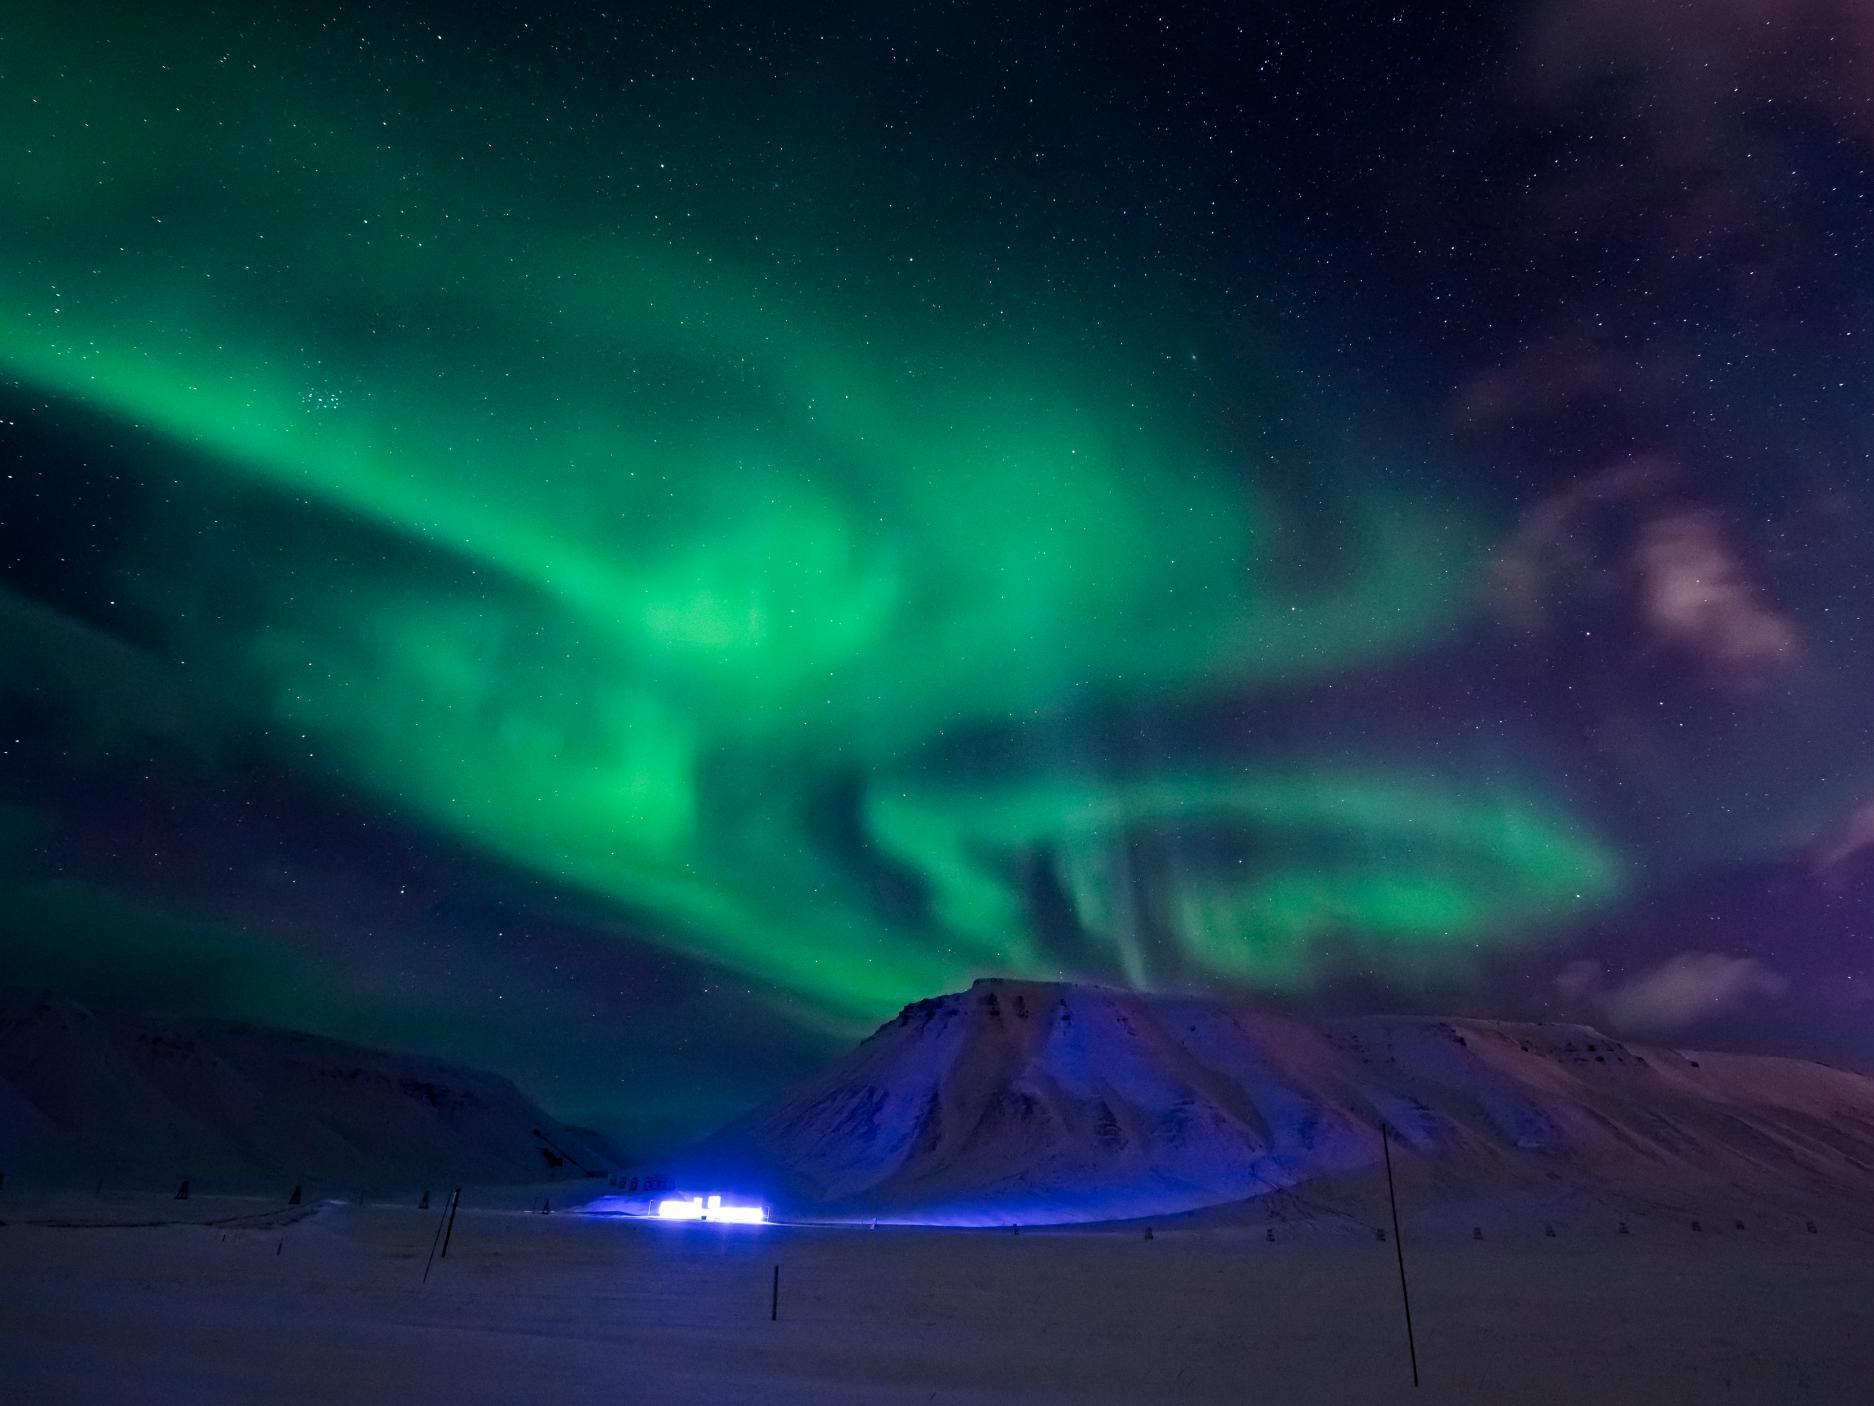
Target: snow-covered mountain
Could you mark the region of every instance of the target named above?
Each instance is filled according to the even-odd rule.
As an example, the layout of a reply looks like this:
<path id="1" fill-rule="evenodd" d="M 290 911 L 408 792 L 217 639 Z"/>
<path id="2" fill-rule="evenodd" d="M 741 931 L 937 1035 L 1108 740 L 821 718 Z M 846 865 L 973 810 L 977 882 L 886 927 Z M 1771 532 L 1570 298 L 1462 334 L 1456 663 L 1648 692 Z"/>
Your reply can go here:
<path id="1" fill-rule="evenodd" d="M 342 1189 L 529 1182 L 606 1171 L 610 1157 L 593 1136 L 554 1121 L 504 1078 L 436 1060 L 360 1047 L 292 1031 L 103 1011 L 49 998 L 0 993 L 0 1171 L 28 1180 L 173 1185 L 185 1176 L 204 1189 L 278 1188 L 294 1182 Z"/>
<path id="2" fill-rule="evenodd" d="M 1293 1204 L 1376 1183 L 1383 1125 L 1392 1127 L 1398 1172 L 1419 1203 L 1503 1198 L 1529 1190 L 1621 1197 L 1636 1205 L 1766 1202 L 1794 1206 L 1874 1191 L 1874 1078 L 1811 1063 L 1771 1057 L 1697 1053 L 1629 1044 L 1587 1026 L 1387 1017 L 1313 1021 L 1195 998 L 1154 997 L 1072 985 L 984 979 L 965 992 L 913 1004 L 799 1094 L 739 1120 L 672 1165 L 679 1180 L 762 1191 L 785 1210 L 913 1220 L 1034 1224 L 1156 1215 L 1249 1201 Z"/>

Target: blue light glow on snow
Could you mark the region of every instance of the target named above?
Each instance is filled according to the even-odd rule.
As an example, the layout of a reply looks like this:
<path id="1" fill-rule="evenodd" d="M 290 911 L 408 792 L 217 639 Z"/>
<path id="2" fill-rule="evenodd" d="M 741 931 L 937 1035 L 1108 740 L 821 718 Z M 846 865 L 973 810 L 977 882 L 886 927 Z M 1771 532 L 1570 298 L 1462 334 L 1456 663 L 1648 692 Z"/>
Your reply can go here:
<path id="1" fill-rule="evenodd" d="M 761 1205 L 738 1206 L 724 1203 L 720 1194 L 711 1194 L 706 1201 L 700 1197 L 663 1199 L 657 1204 L 657 1216 L 661 1219 L 753 1224 L 763 1223 L 766 1219 L 765 1210 Z"/>

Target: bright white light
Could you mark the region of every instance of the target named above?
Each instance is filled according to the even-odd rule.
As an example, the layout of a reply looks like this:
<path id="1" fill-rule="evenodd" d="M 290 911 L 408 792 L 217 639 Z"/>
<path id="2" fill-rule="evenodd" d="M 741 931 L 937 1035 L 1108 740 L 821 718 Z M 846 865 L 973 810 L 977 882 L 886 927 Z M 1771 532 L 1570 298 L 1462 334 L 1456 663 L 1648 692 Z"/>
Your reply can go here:
<path id="1" fill-rule="evenodd" d="M 757 1224 L 765 1222 L 765 1209 L 758 1205 L 740 1206 L 723 1204 L 721 1195 L 711 1195 L 706 1204 L 702 1197 L 663 1200 L 658 1203 L 657 1214 L 661 1219 L 713 1221 L 727 1223 Z"/>

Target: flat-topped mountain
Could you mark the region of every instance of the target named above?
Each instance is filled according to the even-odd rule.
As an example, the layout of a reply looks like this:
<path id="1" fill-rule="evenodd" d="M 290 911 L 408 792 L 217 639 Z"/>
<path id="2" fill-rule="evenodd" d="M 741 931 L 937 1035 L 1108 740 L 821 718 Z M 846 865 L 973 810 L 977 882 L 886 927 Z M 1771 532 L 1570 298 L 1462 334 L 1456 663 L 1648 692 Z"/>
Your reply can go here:
<path id="1" fill-rule="evenodd" d="M 505 1078 L 442 1061 L 355 1046 L 295 1031 L 96 1010 L 65 1001 L 13 993 L 0 996 L 0 1171 L 48 1181 L 170 1184 L 183 1177 L 224 1190 L 301 1182 L 353 1189 L 439 1183 L 504 1184 L 604 1172 L 610 1159 L 594 1137 L 553 1120 Z"/>
<path id="2" fill-rule="evenodd" d="M 1874 1192 L 1874 1078 L 1804 1061 L 1676 1050 L 1628 1043 L 1586 1026 L 1392 1017 L 1306 1019 L 1213 1000 L 1142 995 L 1078 985 L 983 979 L 964 992 L 912 1004 L 799 1093 L 738 1120 L 673 1165 L 679 1176 L 760 1190 L 786 1211 L 913 1220 L 1036 1224 L 1155 1215 L 1357 1186 L 1381 1165 L 1381 1126 L 1393 1128 L 1400 1173 L 1420 1194 L 1453 1200 L 1559 1187 L 1659 1204 L 1772 1199 L 1788 1206 Z"/>

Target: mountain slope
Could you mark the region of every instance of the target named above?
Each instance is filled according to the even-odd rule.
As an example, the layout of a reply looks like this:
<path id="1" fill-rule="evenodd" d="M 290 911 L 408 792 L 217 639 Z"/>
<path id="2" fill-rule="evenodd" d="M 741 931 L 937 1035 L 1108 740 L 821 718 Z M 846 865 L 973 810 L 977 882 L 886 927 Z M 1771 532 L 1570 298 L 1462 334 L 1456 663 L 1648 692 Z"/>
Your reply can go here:
<path id="1" fill-rule="evenodd" d="M 674 1165 L 678 1176 L 762 1189 L 784 1209 L 922 1220 L 1041 1223 L 1155 1215 L 1358 1183 L 1381 1164 L 1380 1126 L 1395 1128 L 1402 1175 L 1448 1201 L 1554 1183 L 1661 1202 L 1695 1197 L 1822 1199 L 1874 1190 L 1874 1079 L 1801 1061 L 1754 1056 L 1692 1054 L 1619 1042 L 1587 1026 L 1382 1017 L 1311 1021 L 1193 998 L 1148 997 L 1082 986 L 995 980 L 908 1007 L 819 1080 L 789 1099 L 738 1121 Z"/>
<path id="2" fill-rule="evenodd" d="M 511 1183 L 604 1170 L 608 1157 L 589 1135 L 555 1122 L 506 1079 L 446 1062 L 354 1046 L 298 1032 L 100 1011 L 67 1002 L 14 995 L 0 999 L 0 1169 L 44 1180 L 170 1183 L 185 1176 L 223 1189 L 300 1182 L 362 1188 L 404 1186 L 417 1182 Z"/>

